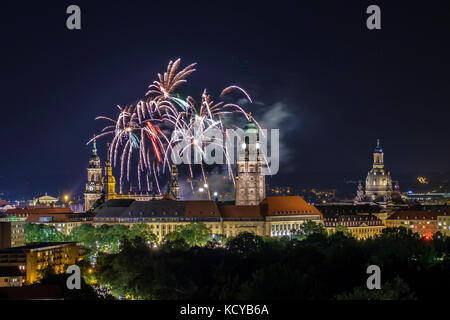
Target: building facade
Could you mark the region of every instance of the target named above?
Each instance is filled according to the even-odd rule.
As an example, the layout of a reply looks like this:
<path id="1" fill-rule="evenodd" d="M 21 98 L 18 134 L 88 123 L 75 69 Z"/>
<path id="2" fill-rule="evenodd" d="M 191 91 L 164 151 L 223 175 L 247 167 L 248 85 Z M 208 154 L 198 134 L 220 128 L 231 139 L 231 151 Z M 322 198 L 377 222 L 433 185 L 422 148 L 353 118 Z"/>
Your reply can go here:
<path id="1" fill-rule="evenodd" d="M 447 236 L 450 236 L 450 209 L 449 211 L 448 209 L 444 211 L 439 213 L 437 217 L 437 231 Z"/>
<path id="2" fill-rule="evenodd" d="M 322 224 L 323 218 L 320 212 L 313 206 L 308 204 L 299 196 L 283 196 L 281 197 L 268 197 L 263 200 L 260 205 L 252 205 L 240 206 L 229 204 L 223 204 L 215 201 L 203 200 L 177 201 L 169 198 L 149 201 L 135 201 L 131 199 L 110 200 L 94 210 L 95 215 L 93 223 L 98 226 L 104 224 L 117 224 L 132 225 L 136 223 L 148 223 L 160 242 L 161 240 L 178 226 L 186 225 L 193 222 L 202 222 L 209 228 L 213 234 L 227 236 L 225 237 L 235 236 L 241 232 L 246 231 L 262 236 L 289 236 L 291 232 L 299 229 L 302 224 L 308 221 L 314 221 Z"/>
<path id="3" fill-rule="evenodd" d="M 15 247 L 23 246 L 25 244 L 24 239 L 24 218 L 17 218 L 9 217 L 6 215 L 2 215 L 0 218 L 0 248 L 4 248 Z"/>
<path id="4" fill-rule="evenodd" d="M 438 230 L 438 216 L 443 213 L 439 212 L 421 211 L 407 210 L 409 211 L 398 211 L 391 214 L 386 220 L 386 227 L 404 227 L 409 229 L 416 233 L 418 233 L 420 237 L 431 238 Z"/>
<path id="5" fill-rule="evenodd" d="M 110 146 L 108 142 L 107 147 L 107 157 L 105 165 L 104 175 L 102 177 L 102 171 L 100 158 L 97 154 L 96 142 L 94 139 L 92 154 L 90 157 L 88 170 L 88 178 L 84 195 L 85 199 L 84 208 L 86 212 L 92 210 L 96 204 L 114 199 L 132 199 L 140 201 L 147 201 L 155 199 L 161 199 L 163 195 L 155 194 L 150 192 L 122 193 L 116 193 L 116 180 L 112 172 L 112 167 L 110 157 Z M 178 196 L 178 189 L 175 190 Z M 177 175 L 176 170 L 175 173 Z"/>
<path id="6" fill-rule="evenodd" d="M 265 186 L 265 176 L 263 172 L 264 164 L 263 156 L 260 149 L 259 132 L 250 115 L 248 122 L 243 130 L 244 134 L 244 138 L 238 155 L 236 179 L 235 199 L 236 205 L 258 205 L 266 197 Z"/>
<path id="7" fill-rule="evenodd" d="M 10 266 L 3 266 L 5 267 L 0 267 L 0 287 L 20 287 L 22 284 L 23 280 L 23 276 L 19 269 L 17 267 L 13 266 L 9 267 Z"/>
<path id="8" fill-rule="evenodd" d="M 72 242 L 54 242 L 52 243 L 33 243 L 25 246 L 13 248 L 0 249 L 0 267 L 17 267 L 23 276 L 23 281 L 27 284 L 32 284 L 39 280 L 40 271 L 49 265 L 53 266 L 56 273 L 62 273 L 67 266 L 75 264 L 82 259 L 83 249 L 80 243 Z"/>
<path id="9" fill-rule="evenodd" d="M 348 215 L 326 216 L 324 219 L 324 226 L 326 231 L 330 234 L 335 233 L 339 226 L 345 227 L 345 228 L 355 239 L 359 240 L 363 240 L 375 237 L 381 233 L 385 226 L 382 220 L 378 218 L 374 215 L 369 214 L 367 215 Z"/>
<path id="10" fill-rule="evenodd" d="M 89 165 L 87 169 L 87 181 L 85 189 L 84 198 L 84 207 L 85 211 L 87 211 L 94 206 L 97 201 L 100 200 L 103 194 L 102 174 L 102 170 L 99 157 L 97 154 L 96 142 L 94 139 L 92 153 L 89 159 Z"/>
<path id="11" fill-rule="evenodd" d="M 6 211 L 5 215 L 16 220 L 20 219 L 27 223 L 32 223 L 43 224 L 55 227 L 56 230 L 66 235 L 69 235 L 73 228 L 92 221 L 93 214 L 75 213 L 68 208 L 26 208 L 22 209 L 13 209 Z"/>

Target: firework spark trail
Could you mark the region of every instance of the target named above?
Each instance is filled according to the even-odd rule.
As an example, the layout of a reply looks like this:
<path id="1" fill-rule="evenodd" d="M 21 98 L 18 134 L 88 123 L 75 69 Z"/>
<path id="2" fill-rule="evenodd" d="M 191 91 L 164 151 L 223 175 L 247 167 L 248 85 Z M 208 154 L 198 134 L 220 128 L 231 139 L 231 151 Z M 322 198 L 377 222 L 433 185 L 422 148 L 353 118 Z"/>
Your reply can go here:
<path id="1" fill-rule="evenodd" d="M 170 168 L 169 154 L 175 151 L 177 145 L 184 142 L 187 146 L 180 150 L 178 155 L 182 157 L 185 152 L 191 153 L 191 147 L 200 157 L 200 165 L 204 184 L 207 180 L 203 163 L 208 158 L 204 151 L 206 146 L 211 145 L 218 146 L 225 156 L 229 176 L 235 185 L 234 175 L 232 171 L 230 155 L 222 138 L 209 139 L 208 133 L 216 129 L 222 133 L 222 137 L 227 137 L 223 116 L 229 114 L 243 114 L 248 121 L 250 117 L 241 106 L 231 103 L 225 103 L 221 101 L 215 103 L 205 89 L 202 94 L 199 108 L 194 99 L 188 95 L 184 100 L 174 91 L 181 85 L 187 82 L 186 78 L 195 71 L 196 62 L 180 70 L 181 59 L 169 62 L 166 73 L 158 74 L 158 79 L 149 85 L 145 101 L 140 101 L 135 105 L 129 105 L 125 107 L 118 106 L 119 114 L 117 120 L 102 116 L 95 118 L 109 121 L 115 124 L 105 127 L 101 132 L 88 142 L 88 145 L 95 139 L 109 135 L 114 135 L 109 150 L 115 168 L 118 158 L 120 158 L 120 190 L 121 194 L 125 174 L 128 182 L 130 178 L 130 171 L 132 164 L 132 155 L 134 150 L 138 151 L 137 164 L 138 185 L 141 189 L 141 174 L 146 174 L 147 190 L 150 190 L 150 178 L 153 174 L 159 194 L 160 190 L 158 179 L 161 163 L 163 173 L 166 167 Z M 252 103 L 250 96 L 247 92 L 238 86 L 233 85 L 224 89 L 218 97 L 222 98 L 232 91 L 237 91 L 242 94 Z M 161 125 L 173 134 L 170 139 L 161 131 Z M 193 171 L 190 161 L 188 165 L 191 179 L 191 188 L 193 188 Z M 253 120 L 260 130 L 260 124 Z"/>

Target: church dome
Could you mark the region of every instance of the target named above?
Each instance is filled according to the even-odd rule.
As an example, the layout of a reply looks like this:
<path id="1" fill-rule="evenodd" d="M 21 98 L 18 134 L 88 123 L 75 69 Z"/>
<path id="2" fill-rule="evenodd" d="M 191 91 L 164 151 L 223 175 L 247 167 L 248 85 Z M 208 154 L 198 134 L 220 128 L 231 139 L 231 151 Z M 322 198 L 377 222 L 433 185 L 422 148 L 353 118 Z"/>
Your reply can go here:
<path id="1" fill-rule="evenodd" d="M 377 144 L 374 150 L 373 156 L 374 158 L 373 167 L 368 173 L 366 180 L 366 188 L 365 192 L 367 198 L 377 201 L 383 201 L 390 194 L 392 187 L 392 179 L 388 170 L 384 166 L 384 155 L 378 139 Z"/>

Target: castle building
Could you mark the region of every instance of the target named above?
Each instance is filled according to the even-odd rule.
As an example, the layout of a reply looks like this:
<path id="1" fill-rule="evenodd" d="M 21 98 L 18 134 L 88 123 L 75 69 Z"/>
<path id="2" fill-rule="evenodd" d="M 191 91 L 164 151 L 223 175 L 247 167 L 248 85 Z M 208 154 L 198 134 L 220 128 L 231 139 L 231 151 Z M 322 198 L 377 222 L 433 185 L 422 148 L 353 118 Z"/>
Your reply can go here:
<path id="1" fill-rule="evenodd" d="M 242 143 L 238 158 L 237 165 L 235 199 L 236 205 L 259 205 L 266 195 L 265 188 L 265 176 L 262 171 L 264 167 L 264 162 L 262 153 L 260 150 L 259 131 L 256 125 L 254 124 L 250 115 L 247 123 L 243 130 L 244 132 L 244 142 Z"/>

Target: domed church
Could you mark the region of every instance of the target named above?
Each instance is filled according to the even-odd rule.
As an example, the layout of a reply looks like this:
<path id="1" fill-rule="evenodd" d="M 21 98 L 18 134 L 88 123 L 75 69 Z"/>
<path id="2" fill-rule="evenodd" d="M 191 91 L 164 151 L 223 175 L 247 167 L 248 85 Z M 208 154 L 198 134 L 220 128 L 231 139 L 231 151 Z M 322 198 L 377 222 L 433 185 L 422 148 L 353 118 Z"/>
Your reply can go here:
<path id="1" fill-rule="evenodd" d="M 361 185 L 358 186 L 358 191 L 356 201 L 361 202 L 365 201 L 383 202 L 385 203 L 391 201 L 392 193 L 392 179 L 390 173 L 384 166 L 384 154 L 378 138 L 377 144 L 374 150 L 373 155 L 373 167 L 368 173 L 366 180 L 364 196 L 363 194 Z"/>

